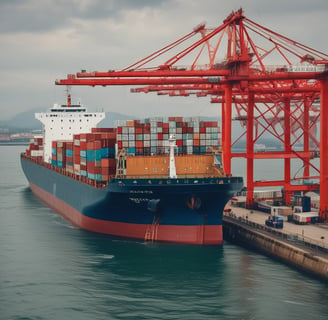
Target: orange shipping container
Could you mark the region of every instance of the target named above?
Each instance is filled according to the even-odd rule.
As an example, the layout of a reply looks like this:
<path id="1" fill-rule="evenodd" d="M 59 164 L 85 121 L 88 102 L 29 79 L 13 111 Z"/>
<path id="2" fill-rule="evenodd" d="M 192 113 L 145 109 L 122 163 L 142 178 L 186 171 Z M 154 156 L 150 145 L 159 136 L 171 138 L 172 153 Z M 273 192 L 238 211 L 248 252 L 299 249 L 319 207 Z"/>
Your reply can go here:
<path id="1" fill-rule="evenodd" d="M 102 159 L 101 160 L 101 167 L 105 167 L 103 168 L 108 167 L 106 168 L 111 167 L 116 167 L 116 159 L 108 158 L 104 158 Z"/>
<path id="2" fill-rule="evenodd" d="M 169 155 L 158 155 L 156 156 L 135 156 L 127 158 L 127 176 L 168 176 L 169 172 Z M 189 155 L 177 156 L 175 157 L 176 171 L 178 176 L 196 175 L 205 176 L 213 176 L 217 173 L 214 167 L 214 156 L 210 154 L 211 155 Z"/>

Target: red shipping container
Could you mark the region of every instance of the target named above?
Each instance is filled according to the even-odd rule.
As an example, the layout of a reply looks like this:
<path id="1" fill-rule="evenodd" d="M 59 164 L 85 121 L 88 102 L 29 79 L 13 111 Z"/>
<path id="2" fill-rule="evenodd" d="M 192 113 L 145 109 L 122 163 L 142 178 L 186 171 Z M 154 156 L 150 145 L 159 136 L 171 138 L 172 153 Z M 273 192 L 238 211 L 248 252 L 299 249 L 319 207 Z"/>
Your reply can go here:
<path id="1" fill-rule="evenodd" d="M 66 144 L 66 149 L 72 150 L 73 148 L 73 141 L 67 141 Z"/>
<path id="2" fill-rule="evenodd" d="M 116 142 L 116 138 L 114 139 L 108 139 L 108 147 L 115 147 Z"/>
<path id="3" fill-rule="evenodd" d="M 101 140 L 95 140 L 94 143 L 94 150 L 98 150 L 101 149 Z"/>
<path id="4" fill-rule="evenodd" d="M 183 145 L 183 140 L 176 140 L 176 144 L 178 147 L 182 147 Z"/>
<path id="5" fill-rule="evenodd" d="M 201 132 L 199 133 L 206 133 L 206 128 L 204 127 L 200 127 L 199 131 Z"/>
<path id="6" fill-rule="evenodd" d="M 95 174 L 95 165 L 94 161 L 87 161 L 87 172 L 90 173 Z"/>
<path id="7" fill-rule="evenodd" d="M 117 132 L 118 134 L 122 134 L 122 127 L 120 126 L 118 127 L 117 128 Z"/>
<path id="8" fill-rule="evenodd" d="M 158 133 L 158 140 L 163 140 L 163 134 L 162 133 Z"/>
<path id="9" fill-rule="evenodd" d="M 143 141 L 136 141 L 135 144 L 136 148 L 143 148 Z"/>
<path id="10" fill-rule="evenodd" d="M 73 163 L 73 157 L 69 156 L 66 156 L 66 162 L 71 163 Z"/>
<path id="11" fill-rule="evenodd" d="M 117 130 L 114 128 L 92 128 L 92 133 L 109 133 L 114 132 Z"/>
<path id="12" fill-rule="evenodd" d="M 90 141 L 92 142 L 87 142 L 86 145 L 86 149 L 89 150 L 95 150 L 94 145 L 94 141 Z"/>
<path id="13" fill-rule="evenodd" d="M 118 141 L 118 149 L 122 149 L 122 141 Z"/>
<path id="14" fill-rule="evenodd" d="M 101 167 L 103 167 L 104 168 L 109 167 L 109 159 L 107 158 L 102 158 L 101 161 Z"/>
<path id="15" fill-rule="evenodd" d="M 101 170 L 101 175 L 108 175 L 109 173 L 109 168 L 107 167 L 102 167 L 100 168 Z"/>
<path id="16" fill-rule="evenodd" d="M 81 141 L 80 144 L 80 150 L 86 150 L 87 148 L 87 143 L 85 141 Z"/>

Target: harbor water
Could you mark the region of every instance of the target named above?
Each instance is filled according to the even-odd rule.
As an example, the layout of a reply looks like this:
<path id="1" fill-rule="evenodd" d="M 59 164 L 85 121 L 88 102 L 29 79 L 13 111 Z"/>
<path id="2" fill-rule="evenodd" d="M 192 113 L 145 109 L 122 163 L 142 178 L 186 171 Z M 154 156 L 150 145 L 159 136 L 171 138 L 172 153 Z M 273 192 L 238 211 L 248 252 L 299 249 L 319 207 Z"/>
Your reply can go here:
<path id="1" fill-rule="evenodd" d="M 34 197 L 20 168 L 19 153 L 24 150 L 25 146 L 0 146 L 0 168 L 1 172 L 0 187 L 0 319 L 79 319 L 180 319 L 257 319 L 328 319 L 328 285 L 300 272 L 260 254 L 225 242 L 223 246 L 192 246 L 119 240 L 94 234 L 75 228 Z M 275 166 L 269 168 L 275 175 Z"/>

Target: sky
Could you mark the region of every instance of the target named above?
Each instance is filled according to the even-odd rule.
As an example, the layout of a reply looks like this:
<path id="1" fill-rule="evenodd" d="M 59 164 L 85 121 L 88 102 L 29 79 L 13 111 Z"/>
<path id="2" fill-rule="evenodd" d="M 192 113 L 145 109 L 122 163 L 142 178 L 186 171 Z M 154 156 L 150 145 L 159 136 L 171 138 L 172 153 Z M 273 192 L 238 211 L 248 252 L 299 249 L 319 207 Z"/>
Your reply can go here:
<path id="1" fill-rule="evenodd" d="M 207 27 L 218 27 L 230 13 L 242 7 L 246 17 L 264 26 L 299 42 L 328 54 L 327 32 L 328 28 L 328 0 L 228 0 L 46 0 L 0 0 L 0 120 L 7 120 L 21 112 L 42 107 L 45 111 L 55 103 L 65 103 L 65 86 L 55 86 L 55 80 L 65 78 L 67 74 L 75 73 L 81 70 L 94 71 L 120 70 L 143 58 L 193 30 L 195 26 L 205 22 Z M 130 87 L 90 87 L 84 86 L 71 88 L 73 102 L 79 101 L 91 111 L 102 110 L 122 113 L 140 118 L 162 115 L 203 116 L 218 115 L 218 105 L 210 103 L 210 98 L 156 96 L 156 94 L 130 93 Z"/>

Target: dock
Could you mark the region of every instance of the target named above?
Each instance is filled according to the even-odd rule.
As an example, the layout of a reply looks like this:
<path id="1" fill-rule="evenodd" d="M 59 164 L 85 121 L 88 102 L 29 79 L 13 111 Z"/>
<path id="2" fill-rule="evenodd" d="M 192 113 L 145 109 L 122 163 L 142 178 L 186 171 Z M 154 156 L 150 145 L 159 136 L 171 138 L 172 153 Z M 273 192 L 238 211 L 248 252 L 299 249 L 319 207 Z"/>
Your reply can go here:
<path id="1" fill-rule="evenodd" d="M 328 282 L 328 225 L 319 223 L 313 224 L 306 224 L 300 225 L 293 222 L 284 221 L 284 225 L 282 229 L 271 228 L 265 225 L 265 221 L 270 214 L 260 211 L 247 209 L 243 207 L 232 206 L 230 202 L 226 207 L 223 218 L 224 238 L 226 240 L 250 248 L 255 249 L 269 256 L 279 260 L 302 271 L 324 280 Z"/>

